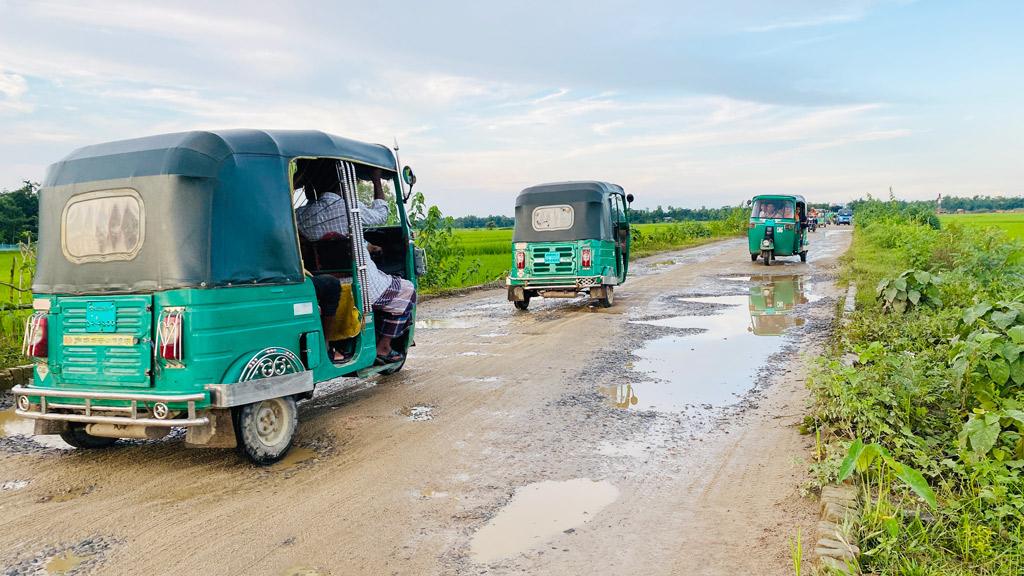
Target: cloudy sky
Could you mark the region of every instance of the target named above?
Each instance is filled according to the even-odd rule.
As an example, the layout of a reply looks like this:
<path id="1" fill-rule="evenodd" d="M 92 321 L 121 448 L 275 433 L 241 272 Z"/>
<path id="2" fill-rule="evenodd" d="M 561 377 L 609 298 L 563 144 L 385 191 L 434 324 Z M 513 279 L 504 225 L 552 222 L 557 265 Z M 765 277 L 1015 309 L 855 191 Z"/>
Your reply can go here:
<path id="1" fill-rule="evenodd" d="M 417 169 L 421 189 L 449 214 L 511 213 L 511 200 L 519 189 L 537 182 L 570 179 L 603 179 L 620 183 L 637 196 L 637 205 L 716 206 L 739 203 L 757 192 L 797 192 L 817 200 L 840 201 L 893 189 L 904 198 L 932 198 L 937 194 L 1023 194 L 1020 138 L 1024 135 L 1024 3 L 1016 1 L 800 0 L 529 1 L 251 2 L 70 2 L 0 0 L 0 189 L 43 178 L 46 165 L 84 144 L 172 131 L 240 127 L 318 129 L 363 140 L 401 144 L 403 161 Z"/>

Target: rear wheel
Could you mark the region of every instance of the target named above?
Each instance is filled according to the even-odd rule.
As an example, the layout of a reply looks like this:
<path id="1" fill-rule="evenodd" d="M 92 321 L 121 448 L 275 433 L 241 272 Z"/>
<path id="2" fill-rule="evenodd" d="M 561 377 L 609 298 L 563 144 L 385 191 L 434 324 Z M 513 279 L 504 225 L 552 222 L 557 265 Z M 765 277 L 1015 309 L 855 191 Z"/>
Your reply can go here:
<path id="1" fill-rule="evenodd" d="M 752 262 L 756 262 L 758 258 L 758 254 L 756 253 L 752 253 L 751 255 L 750 253 L 751 260 Z"/>
<path id="2" fill-rule="evenodd" d="M 598 300 L 601 306 L 605 308 L 610 308 L 614 303 L 614 291 L 613 286 L 609 285 L 604 287 L 604 296 Z"/>
<path id="3" fill-rule="evenodd" d="M 265 400 L 235 408 L 234 423 L 238 451 L 256 465 L 269 465 L 281 459 L 291 447 L 297 422 L 297 409 L 293 397 L 285 397 Z"/>
<path id="4" fill-rule="evenodd" d="M 118 441 L 117 439 L 105 437 L 95 436 L 87 433 L 84 426 L 71 424 L 68 430 L 60 433 L 60 437 L 68 444 L 78 449 L 97 449 L 108 448 Z"/>
<path id="5" fill-rule="evenodd" d="M 800 261 L 806 263 L 807 259 L 807 251 L 804 251 L 800 252 Z"/>

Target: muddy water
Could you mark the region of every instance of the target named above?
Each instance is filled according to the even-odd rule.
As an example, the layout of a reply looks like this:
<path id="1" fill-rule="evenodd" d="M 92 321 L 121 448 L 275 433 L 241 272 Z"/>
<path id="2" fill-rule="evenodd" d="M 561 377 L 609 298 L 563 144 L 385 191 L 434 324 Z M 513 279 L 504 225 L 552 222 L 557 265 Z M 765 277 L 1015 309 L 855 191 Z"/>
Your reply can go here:
<path id="1" fill-rule="evenodd" d="M 56 575 L 62 575 L 67 574 L 77 569 L 86 558 L 78 556 L 70 552 L 66 552 L 52 558 L 46 563 L 45 568 L 47 574 Z"/>
<path id="2" fill-rule="evenodd" d="M 491 562 L 541 545 L 560 533 L 579 526 L 593 519 L 600 511 L 618 498 L 620 489 L 608 482 L 581 478 L 562 481 L 542 481 L 518 488 L 510 502 L 474 536 L 471 545 L 471 553 L 474 561 L 482 563 Z"/>
<path id="3" fill-rule="evenodd" d="M 653 325 L 700 331 L 686 335 L 672 335 L 651 340 L 635 352 L 639 359 L 633 368 L 651 376 L 653 381 L 616 387 L 613 394 L 605 392 L 616 407 L 663 411 L 685 411 L 689 409 L 726 406 L 734 403 L 757 383 L 759 374 L 764 370 L 767 359 L 781 350 L 786 341 L 779 337 L 789 329 L 805 322 L 797 313 L 798 306 L 817 299 L 799 276 L 756 276 L 726 279 L 740 285 L 748 284 L 747 295 L 682 298 L 683 303 L 717 305 L 720 310 L 710 315 L 686 315 L 645 322 Z M 797 362 L 795 358 L 775 361 L 784 363 Z"/>
<path id="4" fill-rule="evenodd" d="M 32 420 L 19 417 L 14 413 L 14 407 L 0 411 L 0 437 L 9 437 L 22 436 L 39 445 L 50 448 L 65 449 L 72 449 L 72 447 L 66 443 L 57 435 L 33 436 L 34 424 Z"/>

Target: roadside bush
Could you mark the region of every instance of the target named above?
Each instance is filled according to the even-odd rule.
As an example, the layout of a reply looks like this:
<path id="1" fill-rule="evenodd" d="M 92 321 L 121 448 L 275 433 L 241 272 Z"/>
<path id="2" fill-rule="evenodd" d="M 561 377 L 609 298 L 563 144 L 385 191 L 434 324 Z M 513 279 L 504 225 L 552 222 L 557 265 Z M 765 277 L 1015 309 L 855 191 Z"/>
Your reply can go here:
<path id="1" fill-rule="evenodd" d="M 427 273 L 419 278 L 419 285 L 427 292 L 466 285 L 468 279 L 474 275 L 479 265 L 479 260 L 468 265 L 464 265 L 465 251 L 453 228 L 453 218 L 445 217 L 437 206 L 427 206 L 422 193 L 415 193 L 409 211 L 409 217 L 416 234 L 415 242 L 417 246 L 424 249 L 426 254 Z"/>
<path id="2" fill-rule="evenodd" d="M 922 270 L 908 270 L 894 278 L 887 278 L 880 281 L 876 288 L 876 297 L 882 301 L 882 309 L 888 312 L 896 311 L 902 313 L 918 305 L 924 305 L 939 307 L 942 303 L 939 294 L 939 277 Z"/>
<path id="3" fill-rule="evenodd" d="M 846 275 L 860 285 L 876 285 L 875 299 L 858 299 L 859 308 L 838 332 L 829 352 L 823 356 L 809 383 L 816 401 L 810 424 L 830 447 L 819 451 L 835 460 L 856 440 L 875 447 L 885 466 L 861 466 L 859 476 L 868 495 L 860 535 L 862 571 L 890 574 L 1024 574 L 1024 342 L 1024 287 L 1021 259 L 1024 249 L 999 230 L 965 231 L 957 227 L 939 228 L 931 218 L 885 202 L 873 201 L 858 209 L 854 243 Z M 845 466 L 819 464 L 823 483 L 850 472 L 849 456 Z M 935 509 L 917 479 L 891 463 L 900 463 L 918 471 L 935 495 Z"/>

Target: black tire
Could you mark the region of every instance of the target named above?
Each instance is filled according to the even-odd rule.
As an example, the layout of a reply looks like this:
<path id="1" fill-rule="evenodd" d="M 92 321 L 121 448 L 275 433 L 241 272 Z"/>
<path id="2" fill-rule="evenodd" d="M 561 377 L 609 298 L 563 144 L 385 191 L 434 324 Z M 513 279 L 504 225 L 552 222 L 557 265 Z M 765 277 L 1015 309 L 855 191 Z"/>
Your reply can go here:
<path id="1" fill-rule="evenodd" d="M 758 258 L 758 254 L 757 253 L 753 253 L 751 254 L 750 254 L 752 263 L 753 262 L 756 262 Z"/>
<path id="2" fill-rule="evenodd" d="M 771 261 L 773 257 L 773 255 L 768 251 L 763 251 L 761 257 L 762 255 L 763 264 L 766 266 L 770 266 Z"/>
<path id="3" fill-rule="evenodd" d="M 807 252 L 805 251 L 801 252 L 800 253 L 800 258 L 801 262 L 806 263 L 807 259 Z"/>
<path id="4" fill-rule="evenodd" d="M 518 309 L 524 311 L 528 309 L 530 301 L 530 297 L 526 296 L 523 300 L 514 301 L 514 306 Z"/>
<path id="5" fill-rule="evenodd" d="M 256 465 L 263 466 L 271 464 L 283 458 L 291 448 L 297 423 L 297 411 L 295 401 L 291 396 L 266 400 L 234 408 L 233 418 L 238 451 Z"/>
<path id="6" fill-rule="evenodd" d="M 117 439 L 105 437 L 96 436 L 86 433 L 84 425 L 79 425 L 71 424 L 68 430 L 59 434 L 62 440 L 76 449 L 101 449 L 108 448 L 117 442 Z"/>
<path id="7" fill-rule="evenodd" d="M 614 291 L 613 286 L 609 285 L 604 287 L 604 292 L 605 296 L 597 300 L 603 308 L 611 308 L 614 304 Z"/>

